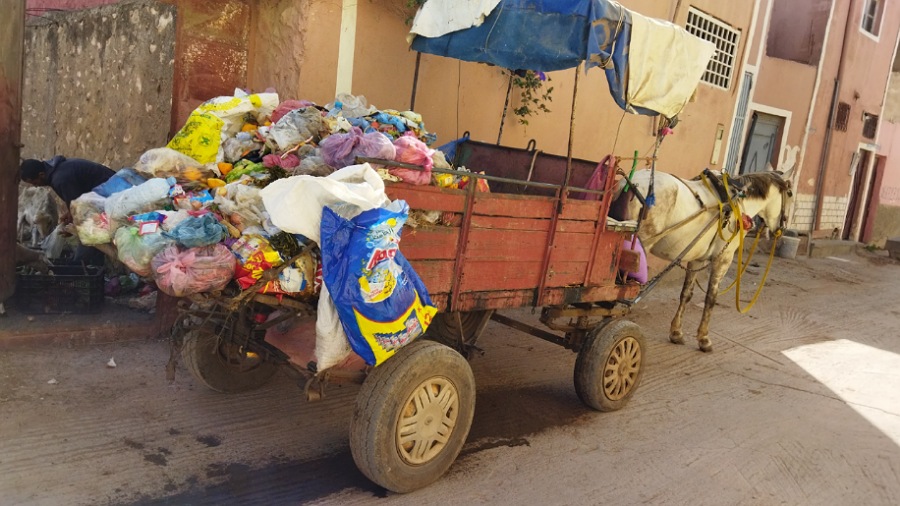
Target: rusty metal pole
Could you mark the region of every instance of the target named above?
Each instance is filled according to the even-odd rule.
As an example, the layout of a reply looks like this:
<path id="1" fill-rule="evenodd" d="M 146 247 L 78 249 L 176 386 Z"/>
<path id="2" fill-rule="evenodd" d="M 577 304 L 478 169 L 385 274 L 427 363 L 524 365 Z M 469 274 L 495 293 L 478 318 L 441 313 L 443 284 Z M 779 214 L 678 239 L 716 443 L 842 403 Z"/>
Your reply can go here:
<path id="1" fill-rule="evenodd" d="M 24 48 L 25 0 L 2 0 L 4 14 L 0 19 L 0 244 L 4 245 L 0 254 L 0 302 L 6 301 L 15 291 L 15 256 L 18 185 L 16 184 L 21 144 L 21 121 Z"/>

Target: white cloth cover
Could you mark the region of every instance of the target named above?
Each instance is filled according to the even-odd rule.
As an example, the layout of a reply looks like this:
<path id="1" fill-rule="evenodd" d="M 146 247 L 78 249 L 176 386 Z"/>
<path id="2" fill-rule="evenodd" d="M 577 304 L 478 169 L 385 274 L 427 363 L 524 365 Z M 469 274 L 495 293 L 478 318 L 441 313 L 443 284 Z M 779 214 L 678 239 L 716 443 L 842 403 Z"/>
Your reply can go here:
<path id="1" fill-rule="evenodd" d="M 391 202 L 385 194 L 384 182 L 374 169 L 367 163 L 343 168 L 326 177 L 318 177 L 306 175 L 295 176 L 275 181 L 260 191 L 264 206 L 275 226 L 286 232 L 303 235 L 316 243 L 320 243 L 320 228 L 323 208 L 329 206 L 344 218 L 351 218 L 366 210 L 385 206 Z"/>
<path id="2" fill-rule="evenodd" d="M 689 33 L 682 28 L 671 23 L 646 17 L 631 10 L 632 20 L 627 93 L 627 101 L 630 106 L 642 107 L 656 111 L 670 118 L 678 114 L 691 98 L 716 49 L 715 45 Z"/>
<path id="3" fill-rule="evenodd" d="M 414 18 L 410 32 L 407 39 L 410 44 L 416 35 L 432 38 L 475 26 L 480 26 L 488 16 L 500 2 L 500 0 L 428 0 L 419 10 Z"/>

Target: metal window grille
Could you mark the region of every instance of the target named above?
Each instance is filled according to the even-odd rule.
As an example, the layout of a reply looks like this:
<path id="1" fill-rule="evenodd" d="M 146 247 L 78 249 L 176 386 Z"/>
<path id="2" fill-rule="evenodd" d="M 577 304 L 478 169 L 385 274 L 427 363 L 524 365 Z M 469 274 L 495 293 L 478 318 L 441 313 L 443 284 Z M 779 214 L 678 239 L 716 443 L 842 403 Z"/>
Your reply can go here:
<path id="1" fill-rule="evenodd" d="M 845 132 L 847 131 L 850 114 L 851 107 L 849 103 L 839 102 L 835 118 L 834 125 L 835 130 Z"/>
<path id="2" fill-rule="evenodd" d="M 863 117 L 863 136 L 868 139 L 874 140 L 876 136 L 879 116 L 865 113 Z"/>
<path id="3" fill-rule="evenodd" d="M 707 68 L 701 80 L 719 88 L 726 89 L 730 87 L 736 60 L 736 55 L 740 37 L 739 31 L 721 21 L 691 7 L 688 13 L 686 28 L 688 32 L 716 45 L 716 51 Z"/>

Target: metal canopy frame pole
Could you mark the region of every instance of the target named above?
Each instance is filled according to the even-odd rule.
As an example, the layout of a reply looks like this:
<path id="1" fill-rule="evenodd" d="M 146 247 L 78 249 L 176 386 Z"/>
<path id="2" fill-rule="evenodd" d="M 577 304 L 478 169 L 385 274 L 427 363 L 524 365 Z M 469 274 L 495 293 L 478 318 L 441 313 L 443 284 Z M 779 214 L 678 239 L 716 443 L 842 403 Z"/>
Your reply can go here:
<path id="1" fill-rule="evenodd" d="M 563 212 L 565 204 L 568 198 L 572 167 L 575 117 L 579 82 L 583 63 L 576 66 L 572 98 L 572 103 L 567 152 L 566 172 L 564 182 L 557 194 L 558 203 L 557 212 L 553 214 L 551 221 L 547 247 L 542 263 L 540 283 L 535 299 L 535 306 L 543 306 L 545 298 L 545 290 L 548 279 L 550 263 L 555 244 L 557 230 L 560 216 Z"/>

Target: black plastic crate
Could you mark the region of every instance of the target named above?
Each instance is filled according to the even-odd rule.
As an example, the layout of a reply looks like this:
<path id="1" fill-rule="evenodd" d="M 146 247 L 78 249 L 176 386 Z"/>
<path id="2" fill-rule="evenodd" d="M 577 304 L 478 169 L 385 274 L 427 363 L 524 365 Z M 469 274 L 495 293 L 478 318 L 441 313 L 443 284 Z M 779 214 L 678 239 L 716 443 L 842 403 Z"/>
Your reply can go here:
<path id="1" fill-rule="evenodd" d="M 97 313 L 101 311 L 104 303 L 104 280 L 102 268 L 90 266 L 56 265 L 50 268 L 52 274 L 33 274 L 17 273 L 17 280 L 15 297 L 16 305 L 21 312 L 34 314 L 45 313 Z"/>

